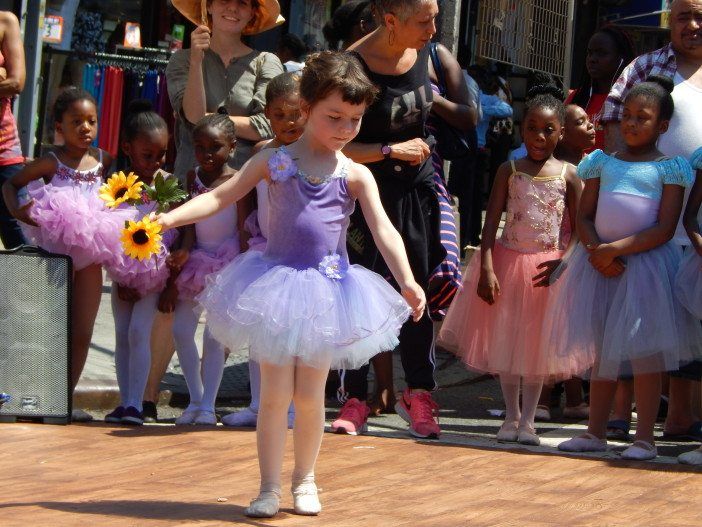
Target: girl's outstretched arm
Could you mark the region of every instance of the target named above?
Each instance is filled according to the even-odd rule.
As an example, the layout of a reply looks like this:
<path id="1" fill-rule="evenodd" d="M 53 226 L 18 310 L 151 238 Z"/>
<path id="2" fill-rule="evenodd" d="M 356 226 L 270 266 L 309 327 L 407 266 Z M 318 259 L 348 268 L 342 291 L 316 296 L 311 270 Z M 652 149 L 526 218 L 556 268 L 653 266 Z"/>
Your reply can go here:
<path id="1" fill-rule="evenodd" d="M 486 302 L 491 305 L 495 302 L 497 297 L 500 293 L 500 286 L 494 271 L 492 253 L 501 217 L 506 207 L 509 179 L 511 172 L 511 166 L 509 162 L 505 162 L 498 168 L 493 186 L 487 206 L 486 215 L 481 236 L 481 268 L 477 294 Z"/>
<path id="2" fill-rule="evenodd" d="M 250 159 L 237 174 L 211 191 L 198 196 L 179 207 L 167 213 L 156 216 L 158 223 L 166 230 L 188 224 L 195 223 L 216 213 L 227 206 L 238 201 L 254 188 L 259 181 L 268 177 L 268 169 L 267 165 L 268 159 L 276 152 L 273 150 L 264 150 Z"/>
<path id="3" fill-rule="evenodd" d="M 684 187 L 674 184 L 664 184 L 663 189 L 657 223 L 651 227 L 640 232 L 617 241 L 602 244 L 592 251 L 590 258 L 591 263 L 599 270 L 608 265 L 617 257 L 648 251 L 666 243 L 673 238 L 681 211 L 684 195 Z"/>
<path id="4" fill-rule="evenodd" d="M 696 171 L 696 178 L 691 191 L 683 217 L 683 223 L 692 244 L 698 254 L 702 255 L 702 236 L 700 233 L 700 228 L 697 217 L 698 212 L 702 203 L 702 170 Z"/>
<path id="5" fill-rule="evenodd" d="M 2 193 L 8 210 L 11 215 L 18 220 L 30 225 L 38 226 L 30 217 L 29 212 L 34 200 L 29 200 L 25 205 L 19 206 L 18 198 L 17 194 L 20 189 L 35 180 L 55 174 L 57 166 L 56 159 L 52 156 L 45 156 L 37 159 L 29 163 L 20 171 L 2 185 Z"/>
<path id="6" fill-rule="evenodd" d="M 413 310 L 413 317 L 415 321 L 419 320 L 424 312 L 426 301 L 424 292 L 414 279 L 409 263 L 402 238 L 389 219 L 381 203 L 377 186 L 371 173 L 365 166 L 353 164 L 347 179 L 349 189 L 351 193 L 359 202 L 366 222 L 373 236 L 374 241 L 400 288 L 403 296 Z"/>

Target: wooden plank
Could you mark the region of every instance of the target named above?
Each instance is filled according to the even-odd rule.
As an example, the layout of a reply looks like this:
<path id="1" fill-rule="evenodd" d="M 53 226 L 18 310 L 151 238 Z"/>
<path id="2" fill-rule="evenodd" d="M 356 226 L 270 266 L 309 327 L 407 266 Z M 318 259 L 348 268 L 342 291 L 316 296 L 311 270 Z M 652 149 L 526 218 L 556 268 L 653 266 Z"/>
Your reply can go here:
<path id="1" fill-rule="evenodd" d="M 129 429 L 92 424 L 63 427 L 22 424 L 0 425 L 3 448 L 0 452 L 0 524 L 4 527 L 43 525 L 73 526 L 88 522 L 102 526 L 221 525 L 226 522 L 240 525 L 323 526 L 417 526 L 500 525 L 511 526 L 649 525 L 702 526 L 702 471 L 681 466 L 585 459 L 511 451 L 481 449 L 372 437 L 325 436 L 317 472 L 324 510 L 317 520 L 293 515 L 288 487 L 292 463 L 292 451 L 285 454 L 282 512 L 275 520 L 254 520 L 244 517 L 242 512 L 259 487 L 254 433 L 219 429 L 186 429 L 163 425 Z"/>

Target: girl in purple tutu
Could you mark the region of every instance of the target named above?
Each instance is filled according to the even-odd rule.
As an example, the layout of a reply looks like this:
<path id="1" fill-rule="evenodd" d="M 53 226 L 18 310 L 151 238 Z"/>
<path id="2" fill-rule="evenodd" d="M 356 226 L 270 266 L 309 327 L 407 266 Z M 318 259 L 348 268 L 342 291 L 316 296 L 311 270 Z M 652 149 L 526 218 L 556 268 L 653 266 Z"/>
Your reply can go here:
<path id="1" fill-rule="evenodd" d="M 633 374 L 638 417 L 635 440 L 622 454 L 623 459 L 649 460 L 657 456 L 653 432 L 661 395 L 661 372 L 677 370 L 680 364 L 698 358 L 702 352 L 702 331 L 698 320 L 684 309 L 673 293 L 674 281 L 682 256 L 680 248 L 672 242 L 682 207 L 685 187 L 691 186 L 693 175 L 689 162 L 682 157 L 665 158 L 657 148 L 658 139 L 667 129 L 674 110 L 672 80 L 654 76 L 631 89 L 624 102 L 621 129 L 626 148 L 609 156 L 600 150 L 593 151 L 578 165 L 578 176 L 586 182 L 576 222 L 582 243 L 577 248 L 550 301 L 542 336 L 544 342 L 577 357 L 593 356 L 588 432 L 560 444 L 559 450 L 574 452 L 601 451 L 607 450 L 606 427 L 619 376 Z"/>
<path id="2" fill-rule="evenodd" d="M 587 369 L 591 363 L 571 360 L 566 356 L 559 360 L 553 347 L 540 344 L 540 331 L 551 290 L 547 287 L 563 258 L 574 249 L 578 239 L 570 233 L 581 191 L 581 183 L 576 179 L 574 166 L 553 156 L 562 134 L 566 111 L 562 102 L 536 86 L 527 104 L 522 129 L 527 155 L 524 159 L 504 163 L 499 168 L 491 194 L 482 235 L 481 251 L 472 258 L 464 275 L 464 284 L 448 311 L 439 336 L 441 344 L 460 355 L 469 368 L 498 375 L 506 408 L 505 420 L 497 434 L 497 440 L 532 445 L 541 443 L 534 429 L 535 412 L 544 381 L 566 379 Z M 504 211 L 505 223 L 499 240 L 495 236 Z"/>
<path id="3" fill-rule="evenodd" d="M 194 245 L 176 279 L 167 288 L 167 292 L 174 290 L 177 297 L 174 315 L 174 336 L 178 357 L 190 392 L 190 404 L 176 421 L 176 425 L 216 425 L 215 402 L 222 376 L 225 359 L 225 350 L 221 343 L 214 339 L 206 326 L 203 338 L 203 354 L 201 363 L 195 339 L 195 334 L 202 310 L 197 301 L 197 296 L 203 289 L 209 276 L 217 272 L 240 253 L 237 204 L 233 203 L 212 216 L 204 219 L 194 225 Z M 236 143 L 235 126 L 226 114 L 210 114 L 201 119 L 196 125 L 192 133 L 195 156 L 199 166 L 187 173 L 187 186 L 190 198 L 212 191 L 231 178 L 237 172 L 226 164 L 234 152 Z"/>
<path id="4" fill-rule="evenodd" d="M 30 163 L 3 186 L 3 194 L 11 214 L 20 221 L 26 239 L 50 252 L 68 255 L 72 258 L 74 272 L 72 296 L 71 357 L 72 385 L 74 389 L 82 372 L 87 356 L 102 291 L 102 264 L 110 259 L 119 246 L 119 235 L 127 215 L 120 211 L 109 209 L 99 195 L 106 168 L 113 162 L 108 153 L 91 146 L 98 133 L 98 115 L 95 101 L 87 92 L 70 86 L 59 94 L 53 108 L 56 132 L 64 137 L 64 144 Z M 28 201 L 20 206 L 17 192 L 26 186 Z"/>
<path id="5" fill-rule="evenodd" d="M 249 346 L 251 356 L 261 364 L 261 404 L 258 415 L 257 440 L 261 478 L 260 493 L 245 511 L 249 517 L 272 517 L 278 512 L 281 488 L 281 474 L 287 427 L 287 411 L 292 399 L 295 405 L 294 441 L 295 463 L 291 482 L 295 513 L 315 516 L 321 509 L 314 477 L 314 468 L 324 429 L 324 388 L 329 368 L 358 368 L 376 354 L 396 347 L 400 328 L 411 313 L 416 321 L 424 314 L 425 295 L 412 276 L 401 237 L 384 212 L 372 174 L 367 169 L 344 156 L 340 150 L 357 135 L 365 108 L 372 102 L 377 91 L 354 56 L 335 52 L 324 52 L 310 57 L 302 74 L 300 90 L 306 129 L 298 141 L 287 147 L 264 150 L 250 159 L 240 172 L 219 187 L 158 218 L 164 230 L 199 221 L 238 201 L 262 180 L 268 181 L 269 229 L 266 251 L 247 251 L 221 270 L 198 298 L 206 310 L 211 334 L 231 350 Z M 357 199 L 376 243 L 400 287 L 401 296 L 382 277 L 362 267 L 349 264 L 346 249 L 346 230 Z"/>
<path id="6" fill-rule="evenodd" d="M 144 421 L 142 401 L 151 365 L 151 333 L 160 303 L 163 311 L 167 312 L 173 309 L 167 305 L 175 300 L 161 297 L 171 273 L 168 263 L 177 270 L 185 261 L 188 251 L 180 250 L 171 253 L 169 262 L 169 247 L 174 241 L 177 230 L 164 236 L 160 252 L 144 260 L 128 257 L 120 246 L 105 267 L 113 283 L 111 300 L 115 329 L 115 366 L 121 400 L 119 406 L 105 416 L 105 422 L 141 425 Z M 121 147 L 131 164 L 124 172 L 135 174 L 145 186 L 152 186 L 159 175 L 165 178 L 172 176 L 160 169 L 164 162 L 168 143 L 168 131 L 166 122 L 154 111 L 148 101 L 134 101 L 130 106 L 122 134 Z M 134 205 L 122 204 L 119 209 L 128 213 L 133 222 L 156 210 L 158 204 L 150 200 L 144 192 L 140 201 Z"/>
<path id="7" fill-rule="evenodd" d="M 300 137 L 303 131 L 303 124 L 300 111 L 299 74 L 289 72 L 278 75 L 271 80 L 266 88 L 266 103 L 265 114 L 269 121 L 275 138 L 258 143 L 255 148 L 255 152 L 267 149 L 290 145 Z M 256 186 L 256 208 L 246 221 L 246 229 L 251 236 L 248 240 L 248 250 L 265 251 L 268 234 L 268 187 L 266 181 L 262 180 Z M 244 409 L 227 415 L 222 418 L 222 423 L 227 426 L 240 427 L 256 427 L 260 396 L 260 367 L 256 361 L 250 358 L 249 363 L 249 376 L 251 395 L 250 405 Z M 288 415 L 288 424 L 291 429 L 294 421 L 294 407 L 291 403 Z"/>

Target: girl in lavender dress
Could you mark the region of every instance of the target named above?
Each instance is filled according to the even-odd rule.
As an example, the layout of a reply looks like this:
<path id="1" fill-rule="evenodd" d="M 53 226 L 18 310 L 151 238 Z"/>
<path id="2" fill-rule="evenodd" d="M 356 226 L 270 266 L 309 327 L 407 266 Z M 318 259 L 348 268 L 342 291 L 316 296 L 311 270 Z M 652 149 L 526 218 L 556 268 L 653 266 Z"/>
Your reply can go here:
<path id="1" fill-rule="evenodd" d="M 578 165 L 578 176 L 586 181 L 576 224 L 583 245 L 578 246 L 550 302 L 542 340 L 575 356 L 595 356 L 591 382 L 589 423 L 587 432 L 560 444 L 559 450 L 574 452 L 603 451 L 607 450 L 606 429 L 618 376 L 633 374 L 637 411 L 636 440 L 621 454 L 624 459 L 646 460 L 655 458 L 654 429 L 661 395 L 661 372 L 677 370 L 681 363 L 695 359 L 702 353 L 702 330 L 699 323 L 674 296 L 674 281 L 682 256 L 681 249 L 671 242 L 682 208 L 684 189 L 692 183 L 693 176 L 689 162 L 681 157 L 665 158 L 656 147 L 660 135 L 666 131 L 673 112 L 672 83 L 668 78 L 650 77 L 648 81 L 635 86 L 625 98 L 621 130 L 627 148 L 610 156 L 596 149 Z"/>
<path id="2" fill-rule="evenodd" d="M 211 192 L 202 195 L 158 218 L 164 230 L 200 220 L 237 201 L 263 179 L 269 183 L 269 237 L 265 252 L 247 251 L 222 270 L 200 296 L 213 335 L 231 350 L 249 345 L 251 356 L 261 363 L 261 405 L 258 416 L 257 439 L 261 477 L 260 493 L 245 511 L 252 517 L 273 517 L 279 509 L 281 473 L 290 400 L 294 401 L 296 413 L 294 433 L 295 464 L 292 485 L 295 513 L 315 516 L 321 509 L 314 478 L 314 468 L 324 429 L 324 389 L 329 367 L 359 367 L 379 352 L 395 348 L 400 328 L 412 312 L 416 321 L 424 313 L 425 297 L 412 275 L 402 241 L 383 210 L 372 175 L 366 168 L 349 160 L 339 151 L 357 135 L 365 109 L 377 92 L 354 56 L 326 51 L 308 59 L 301 80 L 302 113 L 306 118 L 305 131 L 299 140 L 288 147 L 264 150 L 252 158 L 239 173 Z M 346 251 L 346 231 L 356 200 L 360 202 L 368 225 L 401 290 L 401 296 L 383 278 L 362 267 L 349 264 Z"/>
<path id="3" fill-rule="evenodd" d="M 506 163 L 499 168 L 488 206 L 480 253 L 472 258 L 466 271 L 463 287 L 450 307 L 439 336 L 442 345 L 458 354 L 469 368 L 498 375 L 506 408 L 505 420 L 496 436 L 498 440 L 534 445 L 541 443 L 534 429 L 535 412 L 544 381 L 563 380 L 587 369 L 590 364 L 587 360 L 572 360 L 568 357 L 557 358 L 554 347 L 540 345 L 540 332 L 550 291 L 548 285 L 566 250 L 572 250 L 577 240 L 569 231 L 579 199 L 581 187 L 575 176 L 575 167 L 554 157 L 553 153 L 562 137 L 565 112 L 563 104 L 550 94 L 538 94 L 529 100 L 522 130 L 528 157 Z M 505 226 L 498 241 L 496 235 L 502 212 L 506 211 Z M 522 393 L 520 407 L 520 384 Z"/>

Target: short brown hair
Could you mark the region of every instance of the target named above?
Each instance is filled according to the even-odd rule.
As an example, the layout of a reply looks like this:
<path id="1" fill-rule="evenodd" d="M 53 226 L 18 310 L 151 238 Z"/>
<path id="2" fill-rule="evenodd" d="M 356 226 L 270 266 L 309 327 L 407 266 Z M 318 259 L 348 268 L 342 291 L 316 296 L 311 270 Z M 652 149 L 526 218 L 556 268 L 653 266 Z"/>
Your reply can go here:
<path id="1" fill-rule="evenodd" d="M 352 104 L 364 104 L 368 107 L 375 100 L 378 90 L 369 79 L 359 61 L 354 55 L 346 52 L 324 51 L 309 56 L 305 63 L 300 82 L 300 94 L 305 101 L 312 105 L 326 97 L 335 90 L 339 91 L 343 100 Z"/>
<path id="2" fill-rule="evenodd" d="M 374 0 L 373 3 L 382 25 L 384 24 L 382 19 L 384 14 L 391 13 L 395 14 L 402 22 L 406 22 L 415 11 L 420 3 L 421 4 L 429 0 Z"/>

